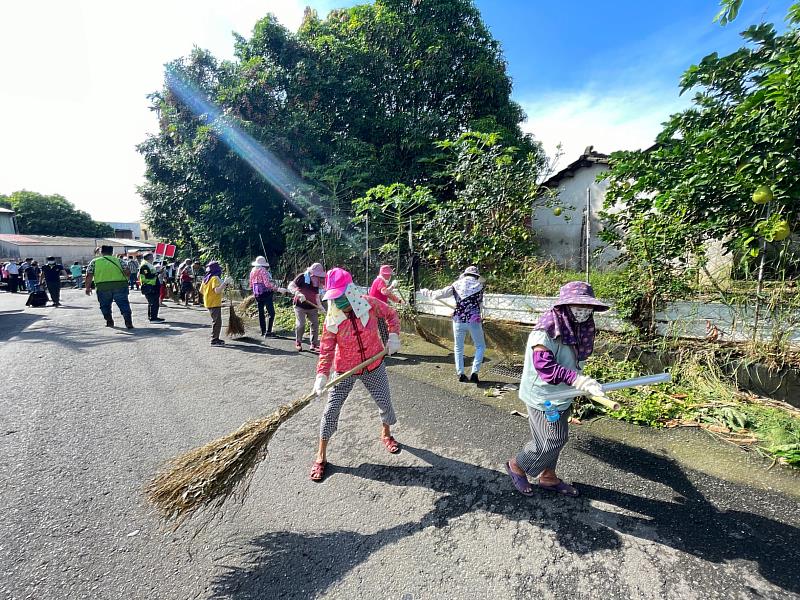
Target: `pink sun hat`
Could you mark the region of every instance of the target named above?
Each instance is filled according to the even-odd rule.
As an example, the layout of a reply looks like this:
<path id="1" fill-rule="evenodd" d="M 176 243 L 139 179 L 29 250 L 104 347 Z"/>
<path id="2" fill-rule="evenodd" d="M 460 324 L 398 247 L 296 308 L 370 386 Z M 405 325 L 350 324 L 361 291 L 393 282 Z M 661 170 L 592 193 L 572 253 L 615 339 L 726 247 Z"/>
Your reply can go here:
<path id="1" fill-rule="evenodd" d="M 385 278 L 389 278 L 391 277 L 393 273 L 393 268 L 389 265 L 382 265 L 379 270 L 379 275 Z"/>
<path id="2" fill-rule="evenodd" d="M 326 292 L 322 300 L 333 300 L 340 297 L 344 294 L 347 287 L 353 282 L 351 274 L 343 268 L 332 268 L 327 274 L 325 284 Z"/>

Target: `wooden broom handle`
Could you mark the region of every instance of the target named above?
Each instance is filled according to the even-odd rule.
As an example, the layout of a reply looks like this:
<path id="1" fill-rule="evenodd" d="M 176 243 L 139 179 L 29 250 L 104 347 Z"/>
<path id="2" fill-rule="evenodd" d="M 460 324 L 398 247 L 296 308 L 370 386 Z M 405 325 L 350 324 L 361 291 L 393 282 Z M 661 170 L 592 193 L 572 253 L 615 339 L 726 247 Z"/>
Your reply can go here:
<path id="1" fill-rule="evenodd" d="M 341 381 L 347 378 L 383 357 L 387 355 L 387 349 L 384 349 L 374 356 L 362 362 L 346 372 L 339 375 L 327 383 L 323 390 L 327 390 Z"/>

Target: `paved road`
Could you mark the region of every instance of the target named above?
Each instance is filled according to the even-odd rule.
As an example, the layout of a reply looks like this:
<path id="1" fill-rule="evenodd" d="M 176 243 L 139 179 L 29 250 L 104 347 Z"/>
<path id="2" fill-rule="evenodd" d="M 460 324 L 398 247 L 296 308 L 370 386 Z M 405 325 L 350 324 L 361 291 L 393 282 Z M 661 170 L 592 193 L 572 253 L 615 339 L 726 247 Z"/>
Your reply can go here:
<path id="1" fill-rule="evenodd" d="M 67 289 L 62 309 L 20 310 L 24 297 L 0 294 L 0 364 L 5 375 L 0 413 L 0 440 L 3 459 L 0 506 L 0 594 L 4 598 L 148 598 L 413 598 L 799 598 L 800 514 L 797 497 L 746 487 L 680 467 L 670 456 L 595 436 L 589 428 L 577 427 L 560 464 L 564 476 L 577 482 L 584 496 L 572 500 L 543 493 L 529 499 L 515 494 L 501 469 L 504 458 L 527 439 L 525 421 L 455 393 L 403 375 L 418 361 L 438 361 L 448 378 L 451 370 L 443 355 L 412 356 L 389 370 L 401 424 L 395 432 L 405 448 L 398 456 L 387 455 L 378 441 L 378 417 L 362 389 L 350 399 L 331 447 L 332 475 L 321 485 L 307 480 L 321 406 L 314 404 L 285 425 L 272 442 L 270 459 L 260 468 L 246 501 L 197 534 L 162 529 L 142 500 L 141 487 L 162 462 L 177 453 L 228 432 L 248 418 L 270 411 L 313 383 L 313 357 L 295 354 L 289 341 L 231 343 L 223 349 L 208 346 L 207 315 L 198 309 L 165 309 L 166 325 L 145 325 L 143 298 L 133 295 L 136 330 L 106 329 L 93 299 Z"/>

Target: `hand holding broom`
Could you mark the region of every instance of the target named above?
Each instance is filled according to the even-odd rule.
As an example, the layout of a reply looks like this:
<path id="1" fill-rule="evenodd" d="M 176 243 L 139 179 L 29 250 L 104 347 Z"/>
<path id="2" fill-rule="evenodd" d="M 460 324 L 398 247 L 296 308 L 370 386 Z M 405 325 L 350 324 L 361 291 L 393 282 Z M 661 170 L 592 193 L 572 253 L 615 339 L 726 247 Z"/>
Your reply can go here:
<path id="1" fill-rule="evenodd" d="M 316 390 L 290 403 L 282 406 L 269 416 L 249 421 L 233 432 L 198 448 L 189 451 L 175 458 L 155 476 L 145 490 L 149 501 L 164 520 L 176 522 L 176 529 L 186 519 L 202 508 L 220 508 L 228 498 L 238 492 L 243 498 L 256 468 L 266 456 L 269 442 L 279 427 L 318 396 Z M 386 349 L 330 381 L 322 388 L 323 392 L 388 354 Z"/>

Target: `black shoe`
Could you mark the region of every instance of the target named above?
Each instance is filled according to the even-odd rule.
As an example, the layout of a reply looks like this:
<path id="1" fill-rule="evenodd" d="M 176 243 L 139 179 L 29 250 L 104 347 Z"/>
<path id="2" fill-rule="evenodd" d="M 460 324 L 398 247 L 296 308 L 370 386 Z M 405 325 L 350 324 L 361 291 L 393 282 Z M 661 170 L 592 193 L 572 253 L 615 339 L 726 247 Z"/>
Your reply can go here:
<path id="1" fill-rule="evenodd" d="M 268 338 L 276 337 L 274 336 L 276 335 L 272 332 L 267 332 L 263 334 L 263 337 Z"/>
<path id="2" fill-rule="evenodd" d="M 114 327 L 114 323 L 113 319 L 106 319 L 106 327 Z"/>
<path id="3" fill-rule="evenodd" d="M 133 329 L 134 327 L 133 323 L 131 318 L 126 318 L 125 321 L 125 325 L 127 329 Z"/>
<path id="4" fill-rule="evenodd" d="M 148 320 L 151 322 L 164 322 L 165 320 L 165 319 L 157 317 L 156 318 L 152 318 Z"/>
<path id="5" fill-rule="evenodd" d="M 225 345 L 225 342 L 224 341 L 220 339 L 215 339 L 217 340 L 212 340 L 211 343 L 212 346 L 221 346 Z"/>
<path id="6" fill-rule="evenodd" d="M 479 382 L 478 374 L 476 373 L 472 373 L 469 380 L 472 383 L 478 384 Z"/>
<path id="7" fill-rule="evenodd" d="M 465 383 L 469 381 L 465 374 L 461 373 L 460 375 L 459 373 L 458 381 L 462 383 Z"/>

